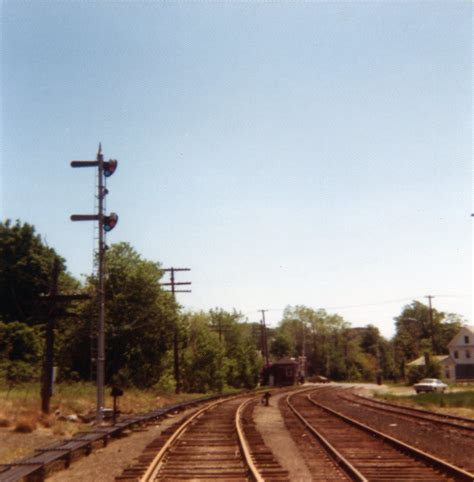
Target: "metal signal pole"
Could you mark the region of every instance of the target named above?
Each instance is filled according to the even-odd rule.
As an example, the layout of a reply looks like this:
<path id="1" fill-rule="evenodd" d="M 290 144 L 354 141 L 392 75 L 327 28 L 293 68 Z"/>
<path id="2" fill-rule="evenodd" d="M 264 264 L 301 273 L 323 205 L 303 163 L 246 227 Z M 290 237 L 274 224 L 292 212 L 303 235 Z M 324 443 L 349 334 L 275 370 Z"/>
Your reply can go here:
<path id="1" fill-rule="evenodd" d="M 96 418 L 99 425 L 103 420 L 103 413 L 105 406 L 105 311 L 105 286 L 104 282 L 105 278 L 105 253 L 104 230 L 104 202 L 105 192 L 103 175 L 104 171 L 103 160 L 103 156 L 100 144 L 97 156 L 98 168 L 98 223 L 99 227 L 98 252 L 98 293 L 99 313 L 98 328 L 97 351 L 97 409 Z"/>
<path id="2" fill-rule="evenodd" d="M 108 216 L 104 216 L 104 199 L 108 192 L 105 187 L 104 178 L 112 175 L 115 171 L 118 164 L 116 160 L 111 160 L 104 162 L 101 145 L 99 144 L 96 161 L 72 161 L 70 166 L 74 168 L 89 167 L 98 167 L 98 213 L 91 215 L 71 215 L 71 221 L 98 221 L 99 230 L 98 241 L 98 285 L 97 289 L 99 314 L 98 325 L 97 348 L 97 401 L 96 420 L 97 424 L 101 424 L 104 418 L 105 398 L 105 286 L 105 253 L 106 249 L 105 238 L 105 233 L 113 229 L 119 220 L 117 214 L 112 213 Z"/>
<path id="3" fill-rule="evenodd" d="M 175 392 L 180 394 L 181 386 L 180 374 L 179 361 L 179 336 L 177 324 L 174 328 L 173 344 L 174 350 L 174 374 L 176 385 Z M 174 300 L 176 301 L 176 292 L 185 292 L 189 293 L 192 290 L 176 290 L 175 287 L 177 285 L 191 285 L 191 282 L 176 282 L 174 274 L 178 271 L 190 271 L 190 268 L 176 268 L 173 267 L 162 270 L 166 272 L 170 272 L 170 283 L 161 283 L 162 286 L 171 286 L 171 292 Z"/>

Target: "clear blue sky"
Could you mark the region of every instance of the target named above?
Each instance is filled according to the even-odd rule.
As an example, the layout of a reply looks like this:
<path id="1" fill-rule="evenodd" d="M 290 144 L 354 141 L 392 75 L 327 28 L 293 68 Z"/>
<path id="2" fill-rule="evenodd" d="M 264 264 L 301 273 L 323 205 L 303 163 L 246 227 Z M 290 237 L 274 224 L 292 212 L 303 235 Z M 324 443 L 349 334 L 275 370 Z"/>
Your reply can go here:
<path id="1" fill-rule="evenodd" d="M 258 322 L 258 309 L 268 308 L 267 319 L 274 327 L 286 305 L 302 304 L 339 313 L 356 327 L 372 322 L 388 337 L 393 333 L 393 319 L 409 301 L 432 293 L 435 308 L 459 313 L 472 321 L 472 295 L 471 32 L 471 3 L 467 1 L 425 2 L 208 2 L 2 1 L 2 62 L 1 217 L 29 221 L 66 260 L 71 273 L 77 276 L 92 271 L 93 223 L 71 223 L 69 215 L 93 212 L 94 170 L 74 170 L 68 165 L 71 159 L 94 159 L 100 140 L 106 157 L 119 159 L 119 169 L 109 181 L 108 210 L 119 213 L 119 224 L 108 236 L 108 242 L 129 241 L 146 259 L 193 269 L 178 279 L 192 281 L 193 294 L 182 294 L 178 300 L 188 309 L 236 308 Z"/>

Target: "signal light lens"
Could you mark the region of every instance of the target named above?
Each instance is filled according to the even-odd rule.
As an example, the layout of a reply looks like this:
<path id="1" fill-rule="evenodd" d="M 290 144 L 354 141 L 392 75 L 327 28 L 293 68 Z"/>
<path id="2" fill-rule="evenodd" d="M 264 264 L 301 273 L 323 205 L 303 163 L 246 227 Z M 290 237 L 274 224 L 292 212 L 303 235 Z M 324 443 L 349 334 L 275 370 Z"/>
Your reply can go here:
<path id="1" fill-rule="evenodd" d="M 117 160 L 113 159 L 103 163 L 103 169 L 104 175 L 105 177 L 109 177 L 114 173 L 117 168 L 118 164 Z"/>
<path id="2" fill-rule="evenodd" d="M 104 222 L 103 226 L 105 231 L 108 232 L 112 230 L 116 225 L 118 221 L 118 216 L 116 213 L 112 213 L 108 216 L 104 216 Z"/>

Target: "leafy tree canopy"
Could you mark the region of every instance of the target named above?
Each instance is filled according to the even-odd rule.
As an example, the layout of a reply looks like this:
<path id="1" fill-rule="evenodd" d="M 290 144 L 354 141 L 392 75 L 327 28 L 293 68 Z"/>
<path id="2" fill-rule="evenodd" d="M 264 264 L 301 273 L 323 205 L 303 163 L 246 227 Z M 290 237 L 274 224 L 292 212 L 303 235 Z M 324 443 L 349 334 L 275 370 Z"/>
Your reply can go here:
<path id="1" fill-rule="evenodd" d="M 54 258 L 58 258 L 60 262 L 60 270 L 64 271 L 65 267 L 63 259 L 59 257 L 53 249 L 45 245 L 40 236 L 35 233 L 35 229 L 32 225 L 18 221 L 13 224 L 9 219 L 0 225 L 0 315 L 5 322 L 18 321 L 30 323 L 36 321 L 39 295 L 48 293 L 51 282 L 51 271 Z"/>
<path id="2" fill-rule="evenodd" d="M 15 384 L 29 381 L 38 376 L 39 372 L 39 363 L 42 352 L 42 341 L 37 327 L 32 327 L 20 322 L 15 321 L 7 324 L 0 321 L 0 375 L 5 378 L 10 388 Z"/>
<path id="3" fill-rule="evenodd" d="M 405 306 L 399 316 L 395 318 L 396 324 L 396 333 L 393 341 L 395 348 L 397 359 L 400 361 L 410 361 L 420 356 L 425 352 L 429 352 L 433 354 L 443 354 L 447 353 L 447 345 L 452 338 L 459 329 L 462 324 L 462 318 L 457 315 L 444 313 L 433 308 L 431 319 L 429 306 L 414 300 L 410 305 Z"/>
<path id="4" fill-rule="evenodd" d="M 170 345 L 174 325 L 177 321 L 177 306 L 170 293 L 164 291 L 159 284 L 163 274 L 158 263 L 143 259 L 128 243 L 119 243 L 111 246 L 107 253 L 106 304 L 106 380 L 124 385 L 130 384 L 142 387 L 150 386 L 157 382 L 162 373 L 164 356 Z M 90 376 L 90 359 L 94 353 L 94 345 L 91 344 L 90 335 L 94 333 L 98 314 L 97 303 L 94 299 L 83 304 L 80 313 L 80 318 L 63 337 L 61 354 L 62 364 L 67 371 L 76 373 L 84 379 Z M 95 293 L 96 279 L 91 277 L 88 283 L 91 293 Z"/>
<path id="5" fill-rule="evenodd" d="M 45 244 L 32 225 L 18 221 L 13 224 L 9 219 L 0 225 L 0 316 L 4 322 L 20 321 L 31 325 L 38 322 L 42 322 L 40 310 L 41 305 L 40 301 L 41 296 L 50 292 L 52 268 L 55 259 L 59 264 L 59 275 L 58 288 L 61 293 L 77 292 L 80 288 L 80 283 L 65 271 L 65 261 L 54 250 Z"/>

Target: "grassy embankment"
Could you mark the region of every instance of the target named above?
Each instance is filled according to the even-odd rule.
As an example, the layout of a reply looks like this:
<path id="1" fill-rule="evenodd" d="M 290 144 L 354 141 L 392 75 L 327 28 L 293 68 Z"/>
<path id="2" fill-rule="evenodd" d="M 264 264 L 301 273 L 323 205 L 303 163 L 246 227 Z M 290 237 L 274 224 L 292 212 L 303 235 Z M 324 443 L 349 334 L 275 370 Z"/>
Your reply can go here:
<path id="1" fill-rule="evenodd" d="M 86 415 L 95 412 L 96 396 L 96 390 L 94 384 L 84 383 L 76 383 L 72 384 L 59 384 L 55 386 L 55 392 L 51 400 L 50 415 L 41 414 L 40 388 L 39 384 L 30 384 L 10 390 L 0 384 L 0 427 L 6 427 L 19 432 L 30 432 L 40 427 L 51 429 L 53 434 L 71 436 L 77 431 L 85 429 L 85 424 L 67 421 L 63 418 L 69 415 Z M 158 390 L 149 390 L 127 389 L 119 400 L 119 407 L 122 413 L 146 412 L 164 406 L 204 395 L 194 394 L 182 394 L 178 395 Z M 110 390 L 106 390 L 106 407 L 112 408 L 113 403 L 110 394 Z"/>
<path id="2" fill-rule="evenodd" d="M 474 385 L 467 385 L 453 388 L 452 386 L 449 391 L 443 394 L 439 393 L 406 394 L 402 395 L 394 393 L 374 393 L 375 397 L 386 401 L 424 408 L 431 410 L 440 409 L 449 409 L 449 413 L 455 413 L 462 416 L 474 417 Z"/>
<path id="3" fill-rule="evenodd" d="M 41 413 L 40 388 L 38 383 L 30 384 L 15 388 L 10 391 L 0 382 L 0 463 L 7 463 L 29 455 L 37 448 L 47 445 L 56 440 L 73 436 L 76 432 L 90 430 L 94 424 L 67 420 L 67 415 L 86 415 L 95 413 L 96 403 L 96 387 L 90 383 L 59 384 L 55 386 L 55 392 L 51 402 L 51 412 L 48 416 Z M 119 408 L 123 414 L 145 412 L 168 405 L 195 398 L 202 398 L 205 394 L 181 394 L 177 395 L 172 392 L 158 389 L 141 390 L 135 389 L 126 389 L 119 401 Z M 112 408 L 113 401 L 107 388 L 105 404 L 107 408 Z"/>

